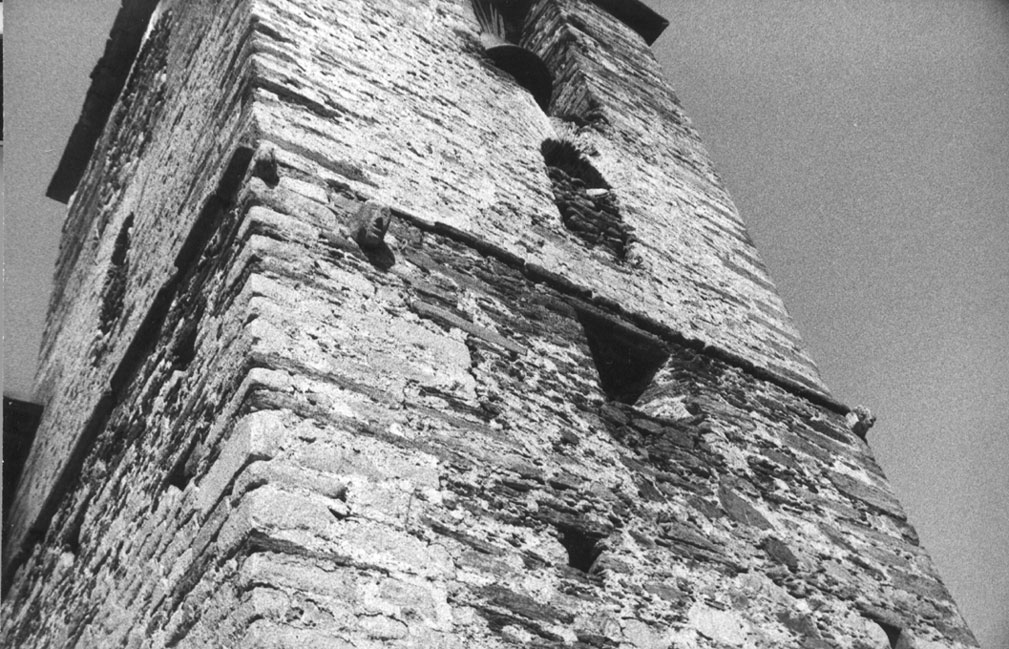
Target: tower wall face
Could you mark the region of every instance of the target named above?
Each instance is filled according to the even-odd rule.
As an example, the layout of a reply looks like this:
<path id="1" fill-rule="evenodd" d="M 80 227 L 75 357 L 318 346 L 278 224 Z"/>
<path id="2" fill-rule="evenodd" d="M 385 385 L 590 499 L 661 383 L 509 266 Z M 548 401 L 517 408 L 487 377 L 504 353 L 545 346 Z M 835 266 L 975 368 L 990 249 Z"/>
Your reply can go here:
<path id="1" fill-rule="evenodd" d="M 46 412 L 5 540 L 4 643 L 13 646 L 241 647 L 342 646 L 805 647 L 976 646 L 868 449 L 828 398 L 700 145 L 638 35 L 592 3 L 545 0 L 532 5 L 522 43 L 550 65 L 558 83 L 548 116 L 519 85 L 483 59 L 468 2 L 236 2 L 180 3 L 157 22 L 70 209 L 40 374 Z M 603 178 L 622 221 L 634 231 L 618 254 L 562 220 L 541 145 L 564 140 Z M 376 200 L 392 208 L 393 221 L 382 243 L 361 246 L 358 226 Z"/>
<path id="2" fill-rule="evenodd" d="M 364 4 L 267 0 L 257 4 L 257 17 L 269 31 L 255 57 L 262 80 L 256 106 L 257 119 L 278 145 L 296 151 L 354 189 L 426 218 L 472 233 L 635 314 L 732 353 L 816 389 L 825 390 L 728 196 L 722 187 L 705 152 L 646 45 L 636 33 L 591 3 L 553 0 L 531 3 L 523 43 L 542 57 L 555 75 L 555 101 L 547 116 L 525 90 L 482 58 L 474 19 L 467 1 L 399 2 L 365 8 Z M 625 222 L 634 229 L 634 239 L 623 262 L 587 246 L 563 227 L 543 164 L 542 143 L 549 138 L 572 141 L 612 187 Z"/>
<path id="3" fill-rule="evenodd" d="M 234 56 L 245 47 L 249 8 L 240 2 L 188 2 L 184 16 L 167 16 L 152 30 L 70 206 L 59 251 L 50 308 L 44 332 L 35 392 L 45 407 L 41 427 L 24 472 L 19 495 L 5 528 L 12 541 L 5 544 L 5 564 L 11 547 L 19 547 L 39 531 L 38 517 L 51 514 L 53 486 L 70 481 L 75 470 L 68 468 L 101 431 L 110 407 L 120 400 L 123 386 L 146 360 L 156 316 L 172 299 L 171 288 L 187 271 L 194 249 L 204 245 L 217 226 L 214 206 L 206 206 L 226 172 L 228 157 L 251 127 L 248 106 L 248 56 Z"/>

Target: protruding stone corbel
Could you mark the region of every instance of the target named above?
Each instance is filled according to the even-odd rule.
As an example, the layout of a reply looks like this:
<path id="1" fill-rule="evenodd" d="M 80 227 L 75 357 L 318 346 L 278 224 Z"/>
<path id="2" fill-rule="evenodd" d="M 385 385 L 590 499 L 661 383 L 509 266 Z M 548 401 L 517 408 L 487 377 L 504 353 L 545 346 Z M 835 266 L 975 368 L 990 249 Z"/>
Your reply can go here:
<path id="1" fill-rule="evenodd" d="M 354 217 L 351 230 L 351 235 L 361 248 L 367 250 L 375 250 L 384 245 L 384 239 L 392 220 L 391 210 L 388 206 L 373 200 L 369 200 L 363 204 Z"/>
<path id="2" fill-rule="evenodd" d="M 865 439 L 868 431 L 875 424 L 876 418 L 869 409 L 863 406 L 858 405 L 846 414 L 846 422 L 849 428 L 861 439 Z"/>

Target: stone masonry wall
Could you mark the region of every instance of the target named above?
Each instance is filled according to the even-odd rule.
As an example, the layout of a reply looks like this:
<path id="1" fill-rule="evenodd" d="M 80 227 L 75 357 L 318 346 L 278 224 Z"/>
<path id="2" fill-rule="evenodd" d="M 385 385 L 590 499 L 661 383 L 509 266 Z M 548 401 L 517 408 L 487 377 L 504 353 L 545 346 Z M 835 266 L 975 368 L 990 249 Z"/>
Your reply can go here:
<path id="1" fill-rule="evenodd" d="M 531 3 L 524 40 L 552 69 L 556 81 L 553 117 L 544 113 L 529 94 L 483 56 L 469 0 L 408 0 L 378 4 L 355 1 L 259 0 L 255 13 L 271 39 L 256 54 L 261 80 L 255 114 L 271 138 L 339 174 L 358 191 L 479 236 L 626 309 L 705 343 L 715 345 L 815 390 L 825 390 L 731 202 L 652 55 L 637 34 L 589 1 L 547 0 Z M 546 139 L 566 139 L 577 145 L 612 187 L 635 238 L 625 262 L 616 261 L 606 250 L 589 248 L 562 226 L 540 149 Z"/>
<path id="2" fill-rule="evenodd" d="M 243 2 L 187 2 L 163 15 L 152 30 L 69 209 L 58 257 L 54 288 L 42 344 L 35 393 L 46 406 L 37 439 L 26 466 L 18 498 L 9 520 L 5 520 L 5 566 L 11 559 L 6 553 L 42 532 L 55 504 L 49 496 L 76 471 L 70 466 L 79 463 L 82 450 L 98 432 L 110 404 L 121 397 L 114 376 L 139 362 L 145 323 L 162 308 L 171 288 L 190 261 L 183 242 L 198 240 L 210 225 L 197 221 L 226 168 L 229 155 L 252 128 L 242 100 L 248 93 L 247 56 L 235 55 L 248 47 L 249 14 Z"/>
<path id="3" fill-rule="evenodd" d="M 865 445 L 846 428 L 843 417 L 693 349 L 647 334 L 598 306 L 535 279 L 506 253 L 477 245 L 461 234 L 400 214 L 386 238 L 386 257 L 363 253 L 348 234 L 363 199 L 295 153 L 273 149 L 279 183 L 252 176 L 186 280 L 179 300 L 207 297 L 187 367 L 173 364 L 185 328 L 170 321 L 87 462 L 77 498 L 64 501 L 50 535 L 14 580 L 2 631 L 12 646 L 299 646 L 888 647 L 887 631 L 923 647 L 976 646 Z M 590 339 L 608 331 L 605 339 L 659 350 L 667 359 L 634 405 L 608 399 L 602 391 Z"/>
<path id="4" fill-rule="evenodd" d="M 481 58 L 473 19 L 463 0 L 174 2 L 156 23 L 70 208 L 38 380 L 46 410 L 6 533 L 0 644 L 15 647 L 476 647 L 957 649 L 977 646 L 868 449 L 823 388 L 693 134 L 636 35 L 593 3 L 556 0 L 534 2 L 523 42 L 572 79 L 546 116 L 525 92 Z M 570 141 L 612 189 L 620 218 L 634 230 L 623 256 L 587 244 L 563 226 L 540 147 L 546 139 Z M 359 244 L 357 219 L 377 200 L 392 207 L 392 223 L 382 243 Z"/>

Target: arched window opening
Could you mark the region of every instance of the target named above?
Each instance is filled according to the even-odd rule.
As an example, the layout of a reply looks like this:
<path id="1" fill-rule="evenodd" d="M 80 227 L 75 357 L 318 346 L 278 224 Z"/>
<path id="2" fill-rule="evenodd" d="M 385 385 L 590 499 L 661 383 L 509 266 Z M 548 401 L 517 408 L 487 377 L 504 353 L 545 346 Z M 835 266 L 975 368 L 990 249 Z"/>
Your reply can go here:
<path id="1" fill-rule="evenodd" d="M 602 176 L 571 143 L 563 141 L 547 140 L 542 144 L 541 150 L 563 225 L 590 247 L 600 247 L 610 252 L 619 260 L 624 260 L 631 240 L 631 228 L 624 223 L 616 198 L 610 186 Z"/>
<path id="2" fill-rule="evenodd" d="M 480 39 L 486 54 L 496 67 L 512 76 L 516 82 L 530 93 L 544 112 L 549 109 L 553 88 L 553 77 L 547 66 L 539 56 L 517 44 L 521 38 L 526 16 L 530 3 L 526 0 L 472 0 L 473 9 L 481 29 Z"/>

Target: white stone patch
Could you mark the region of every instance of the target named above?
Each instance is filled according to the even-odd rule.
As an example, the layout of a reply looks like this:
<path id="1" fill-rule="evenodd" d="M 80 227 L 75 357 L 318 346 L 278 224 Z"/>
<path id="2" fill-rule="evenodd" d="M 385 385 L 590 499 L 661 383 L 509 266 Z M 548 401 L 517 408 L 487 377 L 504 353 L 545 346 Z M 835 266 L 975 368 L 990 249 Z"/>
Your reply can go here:
<path id="1" fill-rule="evenodd" d="M 638 405 L 638 409 L 649 416 L 674 420 L 690 418 L 692 415 L 686 408 L 684 404 L 686 397 L 682 395 L 678 396 L 666 395 Z"/>
<path id="2" fill-rule="evenodd" d="M 718 449 L 725 459 L 727 465 L 731 468 L 733 473 L 745 475 L 749 473 L 749 464 L 747 458 L 751 455 L 737 445 L 727 444 L 719 445 Z M 720 435 L 720 440 L 726 439 Z"/>
<path id="3" fill-rule="evenodd" d="M 874 481 L 870 475 L 863 469 L 852 465 L 839 459 L 835 459 L 830 468 L 834 471 L 840 474 L 846 475 L 868 485 L 874 485 Z"/>
<path id="4" fill-rule="evenodd" d="M 730 610 L 720 610 L 701 603 L 695 603 L 688 612 L 689 623 L 701 634 L 713 640 L 734 646 L 741 646 L 745 640 L 748 632 L 748 626 L 739 614 Z"/>
<path id="5" fill-rule="evenodd" d="M 777 604 L 791 607 L 795 605 L 795 600 L 781 587 L 776 584 L 764 574 L 757 572 L 745 572 L 736 578 L 735 582 L 742 592 L 751 597 L 759 596 Z"/>
<path id="6" fill-rule="evenodd" d="M 692 628 L 687 627 L 675 630 L 669 633 L 666 638 L 668 647 L 674 647 L 677 649 L 697 649 L 701 646 L 698 642 L 698 633 Z"/>
<path id="7" fill-rule="evenodd" d="M 635 647 L 642 649 L 664 649 L 668 646 L 665 638 L 650 626 L 636 619 L 622 619 L 623 634 L 624 638 Z"/>
<path id="8" fill-rule="evenodd" d="M 527 573 L 521 582 L 521 589 L 526 592 L 534 599 L 540 602 L 548 602 L 557 591 L 557 584 L 558 580 L 554 573 L 548 573 L 544 571 L 536 571 L 538 572 Z"/>

